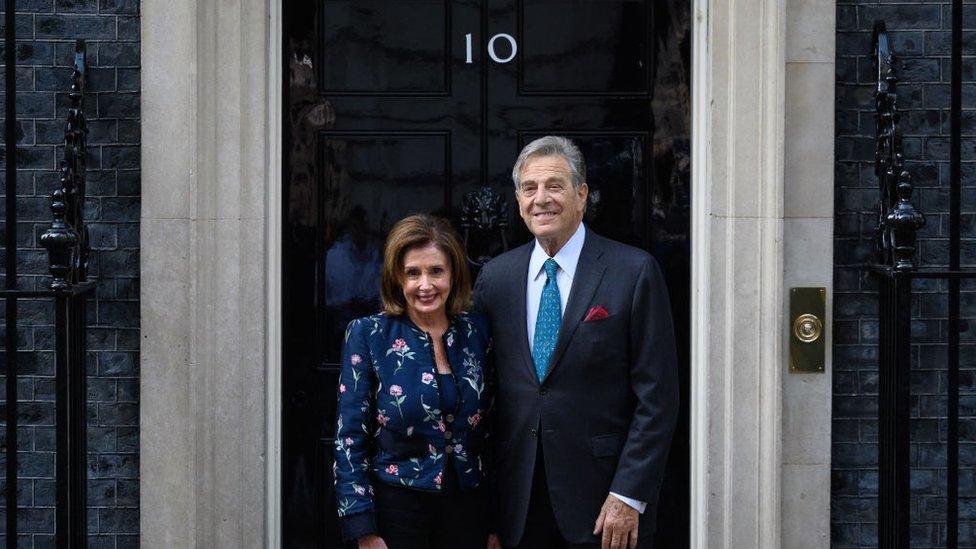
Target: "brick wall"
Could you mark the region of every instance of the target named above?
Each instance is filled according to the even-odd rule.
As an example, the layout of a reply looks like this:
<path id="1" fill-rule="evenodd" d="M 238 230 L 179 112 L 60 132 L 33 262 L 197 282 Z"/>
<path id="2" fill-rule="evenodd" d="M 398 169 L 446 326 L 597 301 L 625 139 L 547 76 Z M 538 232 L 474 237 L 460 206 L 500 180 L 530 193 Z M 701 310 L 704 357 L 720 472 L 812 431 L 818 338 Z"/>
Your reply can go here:
<path id="1" fill-rule="evenodd" d="M 870 64 L 871 30 L 875 19 L 885 19 L 894 51 L 901 56 L 899 96 L 906 162 L 916 187 L 914 201 L 927 216 L 927 224 L 920 234 L 919 257 L 922 264 L 932 266 L 948 264 L 948 159 L 951 2 L 875 2 L 843 0 L 837 1 L 837 44 L 835 205 L 835 292 L 833 365 L 832 545 L 838 547 L 877 547 L 877 440 L 878 386 L 877 363 L 877 299 L 871 279 L 858 269 L 869 258 L 878 192 L 873 170 L 875 126 L 873 92 L 875 78 Z M 911 458 L 912 474 L 912 548 L 945 546 L 946 329 L 947 303 L 944 283 L 916 282 L 913 305 L 912 440 Z M 976 336 L 976 285 L 963 286 L 962 327 L 960 422 L 960 546 L 976 545 L 976 423 Z M 964 19 L 963 104 L 964 108 L 963 171 L 962 262 L 976 268 L 974 229 L 976 215 L 976 47 L 976 3 L 966 1 Z"/>
<path id="2" fill-rule="evenodd" d="M 46 251 L 39 247 L 39 236 L 50 223 L 49 196 L 58 179 L 56 164 L 64 157 L 61 150 L 75 38 L 87 39 L 90 71 L 86 109 L 90 126 L 87 219 L 91 223 L 92 274 L 98 282 L 96 298 L 89 309 L 88 356 L 89 434 L 88 487 L 90 547 L 134 547 L 138 545 L 139 287 L 139 225 L 140 191 L 139 150 L 140 28 L 138 0 L 16 0 L 17 18 L 18 206 L 18 287 L 39 288 L 48 284 Z M 54 396 L 53 317 L 50 301 L 30 301 L 19 306 L 20 357 L 18 455 L 19 462 L 18 511 L 20 547 L 51 547 L 54 531 Z"/>

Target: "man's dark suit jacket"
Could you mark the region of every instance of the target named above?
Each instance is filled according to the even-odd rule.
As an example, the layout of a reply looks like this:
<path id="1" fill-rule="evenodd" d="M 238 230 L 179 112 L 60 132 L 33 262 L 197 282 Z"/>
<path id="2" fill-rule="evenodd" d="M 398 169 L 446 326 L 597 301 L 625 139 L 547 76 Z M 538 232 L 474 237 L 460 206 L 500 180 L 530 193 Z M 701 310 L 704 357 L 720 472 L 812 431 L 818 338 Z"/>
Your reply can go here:
<path id="1" fill-rule="evenodd" d="M 524 531 L 537 450 L 541 443 L 553 512 L 562 535 L 571 543 L 593 543 L 600 539 L 591 533 L 602 505 L 611 491 L 649 504 L 639 522 L 640 538 L 653 534 L 660 486 L 679 409 L 675 344 L 667 288 L 657 263 L 647 252 L 598 236 L 588 228 L 547 375 L 540 384 L 532 362 L 526 331 L 526 290 L 528 265 L 534 241 L 487 262 L 479 276 L 475 288 L 476 307 L 488 315 L 493 329 L 497 383 L 493 453 L 498 504 L 496 512 L 498 532 L 505 546 L 517 545 Z M 610 314 L 602 320 L 582 321 L 591 308 L 601 306 Z"/>

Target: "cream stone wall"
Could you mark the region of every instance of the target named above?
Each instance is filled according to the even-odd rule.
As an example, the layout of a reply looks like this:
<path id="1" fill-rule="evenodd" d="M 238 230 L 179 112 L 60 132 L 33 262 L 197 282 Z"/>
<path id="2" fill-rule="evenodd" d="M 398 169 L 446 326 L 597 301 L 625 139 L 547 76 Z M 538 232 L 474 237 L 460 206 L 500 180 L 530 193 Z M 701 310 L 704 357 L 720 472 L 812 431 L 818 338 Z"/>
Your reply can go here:
<path id="1" fill-rule="evenodd" d="M 277 204 L 280 197 L 277 0 L 147 0 L 142 3 L 143 208 L 142 213 L 141 534 L 145 547 L 277 547 L 280 543 L 277 418 L 280 411 L 278 310 L 279 266 Z M 830 373 L 802 376 L 787 373 L 786 294 L 795 285 L 831 286 L 834 6 L 819 0 L 693 0 L 693 169 L 692 544 L 694 548 L 826 547 L 829 533 Z"/>
<path id="2" fill-rule="evenodd" d="M 826 0 L 786 0 L 786 101 L 784 182 L 784 287 L 821 286 L 827 288 L 825 374 L 789 374 L 787 368 L 789 346 L 784 343 L 782 479 L 782 546 L 789 549 L 829 547 L 830 538 L 831 389 L 832 385 L 831 332 L 833 261 L 833 197 L 835 42 L 835 4 Z M 788 337 L 788 323 L 783 323 L 784 338 Z M 787 298 L 782 312 L 787 316 L 789 304 Z"/>

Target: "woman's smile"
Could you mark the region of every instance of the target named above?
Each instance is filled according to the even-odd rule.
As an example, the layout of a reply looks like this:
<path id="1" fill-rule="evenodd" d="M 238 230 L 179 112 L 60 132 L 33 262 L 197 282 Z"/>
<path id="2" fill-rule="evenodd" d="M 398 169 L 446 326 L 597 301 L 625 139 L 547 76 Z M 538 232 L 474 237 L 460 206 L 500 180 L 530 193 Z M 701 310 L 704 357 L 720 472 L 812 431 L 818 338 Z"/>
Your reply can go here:
<path id="1" fill-rule="evenodd" d="M 421 315 L 429 322 L 435 319 L 432 315 L 438 318 L 446 314 L 447 297 L 451 290 L 451 275 L 450 262 L 446 255 L 436 244 L 432 243 L 424 246 L 409 249 L 404 255 L 403 264 L 402 290 L 410 316 Z"/>

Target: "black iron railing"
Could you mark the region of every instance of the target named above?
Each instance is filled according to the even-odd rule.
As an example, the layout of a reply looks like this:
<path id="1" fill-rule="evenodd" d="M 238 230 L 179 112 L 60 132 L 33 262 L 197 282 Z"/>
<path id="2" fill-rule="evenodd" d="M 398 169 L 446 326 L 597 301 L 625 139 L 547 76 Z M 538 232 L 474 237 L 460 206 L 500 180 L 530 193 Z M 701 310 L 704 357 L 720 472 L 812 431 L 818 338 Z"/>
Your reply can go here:
<path id="1" fill-rule="evenodd" d="M 86 70 L 86 47 L 83 41 L 77 41 L 64 144 L 64 159 L 60 168 L 60 183 L 51 198 L 52 224 L 41 236 L 41 243 L 48 251 L 52 280 L 48 288 L 36 290 L 17 289 L 17 189 L 15 49 L 13 0 L 7 0 L 5 7 L 5 118 L 6 203 L 4 224 L 5 260 L 5 287 L 0 293 L 5 301 L 5 350 L 6 402 L 4 451 L 6 459 L 6 544 L 9 549 L 18 546 L 17 509 L 18 460 L 17 455 L 18 398 L 17 392 L 18 299 L 51 299 L 55 313 L 55 334 L 56 482 L 56 543 L 59 548 L 86 546 L 87 531 L 86 510 L 86 475 L 87 469 L 85 347 L 86 301 L 93 294 L 94 282 L 88 279 L 88 231 L 84 219 L 87 126 L 84 111 L 84 94 Z"/>
<path id="2" fill-rule="evenodd" d="M 959 381 L 960 279 L 976 277 L 976 271 L 960 270 L 961 53 L 962 1 L 954 0 L 952 12 L 949 202 L 949 268 L 919 268 L 915 262 L 917 232 L 924 224 L 924 216 L 911 204 L 912 184 L 904 165 L 901 139 L 895 56 L 891 49 L 884 22 L 874 23 L 873 58 L 877 76 L 877 87 L 875 91 L 877 122 L 875 171 L 878 179 L 880 196 L 876 228 L 874 256 L 869 268 L 878 281 L 879 301 L 879 478 L 878 543 L 881 548 L 908 548 L 910 542 L 911 500 L 910 483 L 911 465 L 910 416 L 911 380 L 911 310 L 913 281 L 920 279 L 946 280 L 948 303 L 947 320 L 946 547 L 958 548 L 959 514 L 958 480 L 959 464 Z"/>

